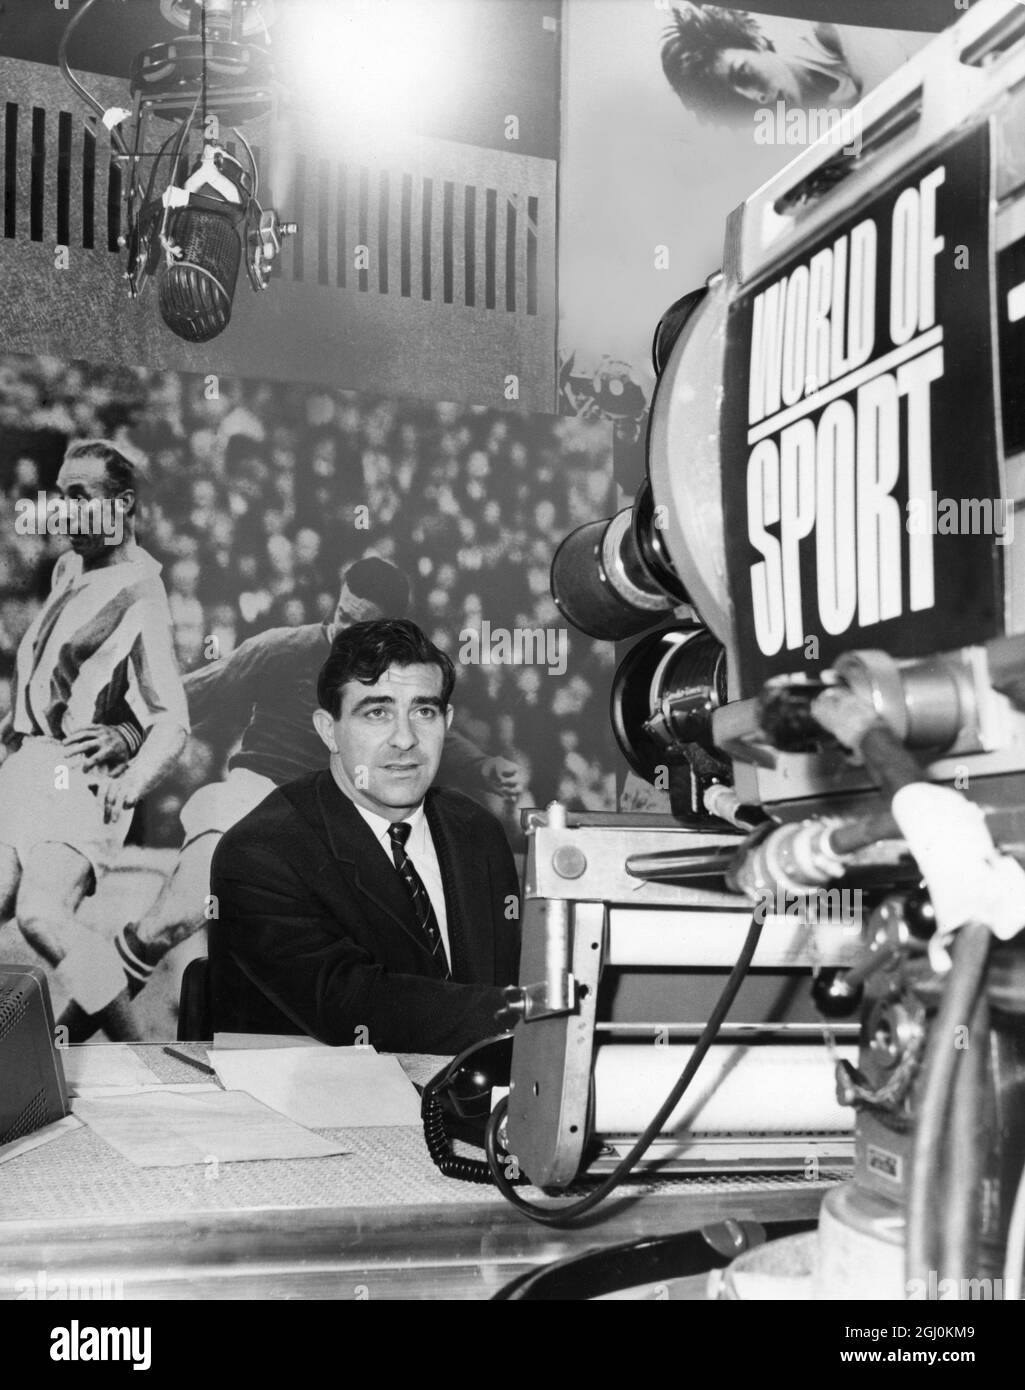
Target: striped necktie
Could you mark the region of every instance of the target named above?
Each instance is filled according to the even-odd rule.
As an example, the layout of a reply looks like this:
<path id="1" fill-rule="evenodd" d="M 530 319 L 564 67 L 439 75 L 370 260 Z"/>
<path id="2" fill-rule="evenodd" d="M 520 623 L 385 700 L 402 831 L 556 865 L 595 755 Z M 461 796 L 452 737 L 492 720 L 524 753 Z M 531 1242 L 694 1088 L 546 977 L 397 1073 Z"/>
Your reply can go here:
<path id="1" fill-rule="evenodd" d="M 429 951 L 441 967 L 446 979 L 451 978 L 450 971 L 440 930 L 434 909 L 426 889 L 405 848 L 412 827 L 406 822 L 398 822 L 388 826 L 395 866 L 403 880 L 412 900 L 417 920 L 417 926 L 423 935 Z"/>

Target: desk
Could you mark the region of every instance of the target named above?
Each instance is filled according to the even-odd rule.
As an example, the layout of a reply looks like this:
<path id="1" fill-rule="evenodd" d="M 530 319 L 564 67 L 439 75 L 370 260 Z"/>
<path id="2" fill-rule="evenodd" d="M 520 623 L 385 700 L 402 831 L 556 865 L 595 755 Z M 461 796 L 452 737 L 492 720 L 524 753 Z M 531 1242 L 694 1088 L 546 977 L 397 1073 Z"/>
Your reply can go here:
<path id="1" fill-rule="evenodd" d="M 638 1181 L 614 1196 L 592 1225 L 566 1231 L 546 1230 L 517 1213 L 494 1190 L 443 1178 L 432 1164 L 418 1129 L 326 1130 L 350 1151 L 346 1157 L 221 1164 L 215 1178 L 204 1167 L 137 1169 L 85 1126 L 0 1166 L 0 1298 L 16 1298 L 24 1280 L 105 1281 L 127 1299 L 301 1299 L 487 1298 L 526 1267 L 646 1235 L 667 1234 L 729 1216 L 766 1221 L 814 1217 L 829 1180 L 728 1178 Z M 195 1082 L 199 1075 L 152 1044 L 138 1047 L 147 1064 L 167 1083 Z M 400 1058 L 412 1080 L 422 1083 L 438 1069 L 439 1058 Z M 202 1044 L 178 1045 L 203 1057 Z"/>

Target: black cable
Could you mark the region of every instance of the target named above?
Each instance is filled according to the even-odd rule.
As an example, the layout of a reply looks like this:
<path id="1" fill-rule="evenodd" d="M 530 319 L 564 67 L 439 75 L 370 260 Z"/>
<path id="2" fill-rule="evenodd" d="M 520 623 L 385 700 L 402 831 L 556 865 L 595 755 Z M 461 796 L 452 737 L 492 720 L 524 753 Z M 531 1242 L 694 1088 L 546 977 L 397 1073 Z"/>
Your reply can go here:
<path id="1" fill-rule="evenodd" d="M 134 296 L 138 287 L 135 269 L 137 263 L 138 241 L 137 231 L 139 220 L 136 209 L 139 204 L 140 186 L 140 150 L 144 123 L 142 119 L 135 119 L 133 142 L 129 158 L 127 185 L 123 191 L 119 213 L 119 225 L 118 244 L 128 250 L 129 268 L 126 273 L 130 283 L 131 292 Z M 133 238 L 136 244 L 133 248 Z"/>
<path id="2" fill-rule="evenodd" d="M 432 1160 L 444 1176 L 482 1185 L 492 1185 L 490 1166 L 482 1160 L 455 1155 L 452 1151 L 446 1128 L 443 1107 L 437 1094 L 425 1090 L 422 1101 L 422 1117 L 425 1142 Z"/>
<path id="3" fill-rule="evenodd" d="M 485 1135 L 485 1150 L 493 1179 L 502 1194 L 513 1206 L 541 1224 L 555 1226 L 567 1224 L 591 1211 L 617 1187 L 661 1132 L 664 1124 L 676 1108 L 713 1043 L 746 975 L 761 935 L 763 923 L 753 916 L 743 946 L 717 1002 L 684 1069 L 661 1107 L 626 1155 L 597 1187 L 581 1199 L 564 1206 L 542 1207 L 521 1197 L 505 1173 L 499 1149 L 498 1131 L 508 1107 L 508 1096 L 498 1103 L 489 1120 Z"/>
<path id="4" fill-rule="evenodd" d="M 201 92 L 198 91 L 189 115 L 182 123 L 178 131 L 178 140 L 173 154 L 171 158 L 171 183 L 177 185 L 183 152 L 187 147 L 193 121 L 200 102 Z M 160 230 L 161 237 L 167 230 L 171 210 L 165 203 L 161 219 Z"/>
<path id="5" fill-rule="evenodd" d="M 192 126 L 201 98 L 201 93 L 197 93 L 189 114 L 179 128 L 179 139 L 172 157 L 172 163 L 171 182 L 177 182 L 179 175 L 179 168 L 184 154 L 186 178 L 188 167 L 188 148 Z"/>
<path id="6" fill-rule="evenodd" d="M 146 189 L 141 199 L 140 208 L 148 206 L 152 200 L 152 193 L 159 169 L 160 162 L 166 153 L 170 144 L 179 134 L 179 129 L 175 128 L 170 133 L 153 157 Z M 174 182 L 174 168 L 172 163 L 170 182 Z"/>
<path id="7" fill-rule="evenodd" d="M 202 107 L 201 113 L 203 132 L 203 141 L 207 139 L 208 122 L 207 99 L 207 41 L 206 18 L 206 0 L 201 0 L 200 13 L 201 39 L 201 85 Z"/>
<path id="8" fill-rule="evenodd" d="M 948 1157 L 943 1208 L 943 1264 L 939 1271 L 940 1278 L 954 1279 L 960 1292 L 966 1280 L 977 1275 L 979 1205 L 982 1163 L 980 1148 L 984 1119 L 984 1094 L 989 1033 L 989 1010 L 986 989 L 981 987 L 969 1025 L 967 1045 L 959 1054 L 948 1128 Z"/>
<path id="9" fill-rule="evenodd" d="M 492 1301 L 547 1301 L 592 1299 L 633 1287 L 673 1279 L 692 1278 L 726 1266 L 742 1254 L 767 1242 L 808 1233 L 817 1228 L 817 1220 L 802 1220 L 768 1223 L 730 1220 L 663 1237 L 638 1239 L 598 1250 L 591 1250 L 524 1271 L 492 1296 Z"/>
<path id="10" fill-rule="evenodd" d="M 943 1171 L 943 1135 L 959 1053 L 955 1047 L 956 1029 L 970 1022 L 983 981 L 992 937 L 987 925 L 970 922 L 957 931 L 953 949 L 953 963 L 927 1048 L 918 1125 L 914 1136 L 908 1204 L 906 1247 L 906 1278 L 910 1287 L 914 1280 L 923 1280 L 922 1287 L 930 1288 L 929 1273 L 941 1268 L 942 1239 L 935 1222 L 935 1197 L 941 1190 Z"/>
<path id="11" fill-rule="evenodd" d="M 97 113 L 102 122 L 106 112 L 104 106 L 92 95 L 71 70 L 66 56 L 72 35 L 97 0 L 84 0 L 84 4 L 70 19 L 64 31 L 58 50 L 58 67 L 67 82 L 86 104 Z M 111 142 L 119 154 L 129 158 L 129 150 L 117 126 L 112 126 L 109 131 Z"/>
<path id="12" fill-rule="evenodd" d="M 259 170 L 251 146 L 241 130 L 233 127 L 233 132 L 237 137 L 247 154 L 250 164 L 252 188 L 249 198 L 250 202 L 257 202 L 259 191 Z"/>

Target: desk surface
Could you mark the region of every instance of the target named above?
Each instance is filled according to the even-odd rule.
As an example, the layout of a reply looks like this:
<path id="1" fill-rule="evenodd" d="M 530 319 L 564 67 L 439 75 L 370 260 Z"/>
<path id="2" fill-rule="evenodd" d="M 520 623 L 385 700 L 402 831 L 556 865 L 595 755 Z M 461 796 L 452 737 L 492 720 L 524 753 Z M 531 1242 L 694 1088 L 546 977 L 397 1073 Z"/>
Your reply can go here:
<path id="1" fill-rule="evenodd" d="M 322 1130 L 345 1146 L 345 1157 L 220 1164 L 215 1173 L 204 1167 L 138 1169 L 85 1126 L 0 1166 L 0 1297 L 16 1297 L 26 1278 L 115 1280 L 123 1297 L 188 1298 L 486 1298 L 527 1266 L 645 1235 L 662 1235 L 729 1216 L 767 1221 L 814 1216 L 826 1185 L 795 1178 L 695 1178 L 633 1182 L 585 1227 L 562 1232 L 542 1228 L 513 1210 L 495 1190 L 444 1178 L 432 1165 L 419 1129 Z M 167 1083 L 196 1082 L 197 1072 L 163 1053 L 158 1044 L 139 1049 L 150 1067 Z M 441 1058 L 400 1058 L 411 1079 L 421 1083 L 437 1071 Z M 201 1056 L 203 1047 L 182 1045 Z"/>

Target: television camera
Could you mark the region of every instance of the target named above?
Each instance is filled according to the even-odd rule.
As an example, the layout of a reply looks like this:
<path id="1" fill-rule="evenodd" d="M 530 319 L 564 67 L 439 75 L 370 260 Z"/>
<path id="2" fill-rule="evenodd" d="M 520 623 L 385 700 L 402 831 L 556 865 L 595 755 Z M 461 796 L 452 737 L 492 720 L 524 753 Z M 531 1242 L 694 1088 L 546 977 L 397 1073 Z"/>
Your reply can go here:
<path id="1" fill-rule="evenodd" d="M 636 1159 L 655 1171 L 792 1173 L 821 1206 L 817 1235 L 797 1238 L 809 1297 L 1019 1297 L 1025 1225 L 1025 545 L 1014 526 L 1025 500 L 1025 8 L 1011 0 L 985 0 L 845 116 L 846 127 L 810 147 L 730 216 L 721 271 L 671 307 L 656 330 L 646 483 L 630 508 L 569 535 L 553 561 L 552 592 L 566 620 L 592 637 L 631 643 L 613 684 L 611 726 L 633 773 L 669 794 L 668 815 L 577 816 L 557 806 L 531 814 L 521 984 L 512 993 L 511 1089 L 488 1126 L 492 1172 L 512 1201 L 555 1225 L 593 1207 L 612 1179 L 577 1203 L 531 1204 L 518 1195 L 510 1171 L 555 1194 L 586 1174 L 622 1176 Z"/>

